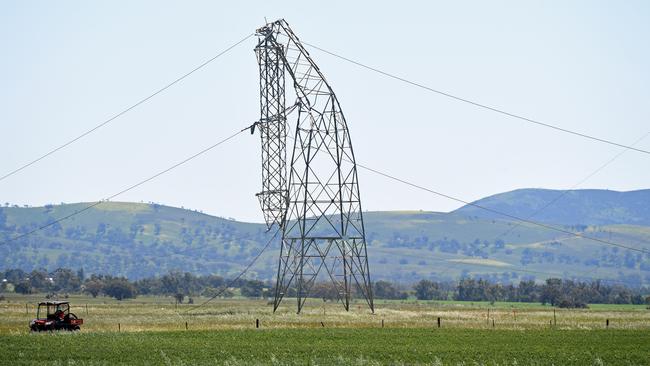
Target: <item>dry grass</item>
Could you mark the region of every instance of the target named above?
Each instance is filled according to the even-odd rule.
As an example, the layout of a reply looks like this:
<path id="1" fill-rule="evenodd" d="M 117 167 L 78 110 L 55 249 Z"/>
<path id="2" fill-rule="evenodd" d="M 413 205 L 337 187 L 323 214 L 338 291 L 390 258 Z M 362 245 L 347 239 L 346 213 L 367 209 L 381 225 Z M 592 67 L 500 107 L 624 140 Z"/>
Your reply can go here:
<path id="1" fill-rule="evenodd" d="M 534 306 L 517 308 L 502 304 L 496 304 L 491 308 L 470 303 L 427 303 L 389 302 L 377 305 L 376 313 L 372 315 L 365 304 L 355 303 L 347 313 L 340 304 L 313 299 L 309 301 L 301 314 L 295 314 L 295 299 L 286 299 L 281 308 L 274 315 L 270 303 L 260 300 L 216 300 L 202 307 L 186 304 L 175 306 L 171 298 L 155 297 L 142 297 L 135 300 L 119 302 L 106 298 L 75 297 L 70 299 L 73 312 L 84 320 L 83 332 L 114 332 L 118 330 L 128 332 L 184 330 L 186 326 L 191 330 L 234 329 L 253 329 L 258 318 L 263 328 L 380 328 L 383 322 L 385 328 L 418 328 L 437 327 L 437 318 L 441 317 L 442 328 L 484 329 L 488 328 L 509 329 L 541 329 L 553 326 L 559 329 L 603 329 L 608 318 L 610 329 L 650 329 L 650 310 L 611 306 L 601 310 L 596 309 L 556 310 L 550 307 Z M 28 332 L 28 323 L 35 315 L 35 304 L 39 298 L 12 296 L 9 301 L 0 304 L 0 334 L 12 334 Z M 195 299 L 198 304 L 206 299 Z M 27 313 L 25 305 L 29 302 Z"/>

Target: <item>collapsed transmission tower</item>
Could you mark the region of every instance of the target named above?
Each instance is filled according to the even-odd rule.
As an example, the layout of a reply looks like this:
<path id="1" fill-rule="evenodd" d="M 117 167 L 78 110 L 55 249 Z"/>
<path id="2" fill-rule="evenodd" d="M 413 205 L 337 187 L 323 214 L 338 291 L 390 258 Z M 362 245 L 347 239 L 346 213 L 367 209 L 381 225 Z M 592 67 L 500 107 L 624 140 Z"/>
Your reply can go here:
<path id="1" fill-rule="evenodd" d="M 255 49 L 260 73 L 260 96 L 261 118 L 251 127 L 251 134 L 258 125 L 261 136 L 262 152 L 262 191 L 257 194 L 269 230 L 276 224 L 283 232 L 274 299 L 275 312 L 283 298 L 296 295 L 299 314 L 319 274 L 329 278 L 337 290 L 339 299 L 348 311 L 354 287 L 363 296 L 374 313 L 374 308 L 356 166 L 347 124 L 336 96 L 321 72 L 286 21 L 278 20 L 257 29 L 258 43 Z M 296 102 L 287 108 L 285 104 L 285 77 L 289 79 L 296 96 Z M 291 132 L 286 117 L 295 111 L 297 115 L 296 129 Z M 293 150 L 287 167 L 287 138 L 293 139 Z"/>

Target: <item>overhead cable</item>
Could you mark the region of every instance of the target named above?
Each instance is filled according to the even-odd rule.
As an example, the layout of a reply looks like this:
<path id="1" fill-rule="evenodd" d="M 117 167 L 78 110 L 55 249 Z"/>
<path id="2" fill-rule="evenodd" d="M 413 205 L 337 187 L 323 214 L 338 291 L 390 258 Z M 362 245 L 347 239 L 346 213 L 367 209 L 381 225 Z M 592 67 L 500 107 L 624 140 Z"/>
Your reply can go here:
<path id="1" fill-rule="evenodd" d="M 265 245 L 260 251 L 246 267 L 233 279 L 214 295 L 204 302 L 189 309 L 185 311 L 185 313 L 199 309 L 223 294 L 226 290 L 239 280 L 243 275 L 247 273 L 260 257 L 269 247 L 280 231 L 281 227 L 278 227 L 275 232 L 273 236 L 269 239 Z"/>
<path id="2" fill-rule="evenodd" d="M 188 72 L 142 99 L 97 125 L 68 141 L 33 160 L 1 176 L 0 177 L 0 181 L 1 181 L 23 170 L 40 161 L 72 144 L 101 128 L 151 99 L 199 70 L 253 36 L 255 34 L 249 34 L 244 38 L 225 49 Z"/>
<path id="3" fill-rule="evenodd" d="M 531 219 L 540 213 L 553 204 L 561 199 L 591 178 L 592 177 L 604 169 L 629 150 L 625 149 L 619 152 L 606 162 L 575 184 L 566 190 L 562 190 L 558 195 L 528 216 L 527 215 L 526 219 Z M 497 235 L 497 239 L 507 235 L 518 228 L 522 224 L 517 223 L 505 231 L 498 236 Z M 650 135 L 650 132 L 648 132 L 634 142 L 631 146 L 634 146 L 644 139 Z"/>
<path id="4" fill-rule="evenodd" d="M 650 155 L 650 151 L 623 144 L 607 139 L 572 130 L 538 120 L 530 118 L 481 103 L 429 87 L 421 83 L 416 82 L 359 62 L 309 43 L 303 42 L 305 44 L 313 48 L 340 59 L 388 77 L 411 85 L 443 96 L 484 109 L 517 119 L 573 135 L 599 142 L 628 149 L 634 151 Z"/>
<path id="5" fill-rule="evenodd" d="M 54 225 L 58 223 L 80 214 L 90 209 L 100 205 L 113 199 L 146 183 L 182 165 L 213 149 L 230 140 L 247 130 L 247 127 L 221 140 L 214 144 L 209 146 L 198 152 L 173 165 L 151 176 L 116 193 L 102 200 L 90 204 L 83 208 L 65 216 L 61 217 L 20 235 L 8 239 L 1 243 L 0 245 L 15 241 L 23 238 Z"/>
<path id="6" fill-rule="evenodd" d="M 420 190 L 464 204 L 489 212 L 525 223 L 552 230 L 570 235 L 579 238 L 595 241 L 600 243 L 646 254 L 650 254 L 650 252 L 644 249 L 636 248 L 586 235 L 574 232 L 555 226 L 523 218 L 471 202 L 446 194 L 434 190 L 394 176 L 358 163 L 357 166 L 374 173 Z"/>

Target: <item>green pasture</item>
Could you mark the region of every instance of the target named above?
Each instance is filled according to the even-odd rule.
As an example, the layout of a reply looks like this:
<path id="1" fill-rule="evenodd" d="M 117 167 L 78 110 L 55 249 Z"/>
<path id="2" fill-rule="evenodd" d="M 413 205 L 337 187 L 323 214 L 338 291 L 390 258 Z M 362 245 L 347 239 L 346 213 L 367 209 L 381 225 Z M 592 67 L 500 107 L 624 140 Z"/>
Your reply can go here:
<path id="1" fill-rule="evenodd" d="M 134 332 L 129 333 L 27 334 L 0 336 L 0 364 L 25 365 L 106 365 L 125 364 L 148 365 L 393 365 L 644 365 L 650 364 L 650 332 L 639 330 L 527 330 L 384 328 L 340 329 L 317 328 L 313 329 L 261 329 L 201 331 Z"/>

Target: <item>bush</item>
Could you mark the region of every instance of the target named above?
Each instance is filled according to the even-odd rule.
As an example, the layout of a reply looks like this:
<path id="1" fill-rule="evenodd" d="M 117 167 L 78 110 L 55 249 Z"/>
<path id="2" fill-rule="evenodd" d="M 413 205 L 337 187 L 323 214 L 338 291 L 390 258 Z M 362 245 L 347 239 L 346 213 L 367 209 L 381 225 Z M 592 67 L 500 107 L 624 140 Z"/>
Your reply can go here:
<path id="1" fill-rule="evenodd" d="M 374 294 L 376 298 L 385 299 L 406 299 L 409 295 L 405 292 L 401 291 L 395 287 L 395 285 L 387 281 L 380 281 L 375 282 L 374 286 Z"/>
<path id="2" fill-rule="evenodd" d="M 559 301 L 558 306 L 560 308 L 579 308 L 584 309 L 589 308 L 587 304 L 581 301 L 573 299 L 567 298 L 563 298 Z"/>
<path id="3" fill-rule="evenodd" d="M 93 298 L 96 298 L 101 291 L 102 293 L 103 287 L 103 283 L 98 280 L 94 279 L 86 282 L 84 286 L 84 291 L 92 295 Z"/>
<path id="4" fill-rule="evenodd" d="M 14 291 L 17 293 L 24 294 L 30 294 L 32 293 L 32 289 L 30 283 L 27 281 L 21 281 L 15 285 Z"/>
<path id="5" fill-rule="evenodd" d="M 263 296 L 264 283 L 261 281 L 256 280 L 252 280 L 248 281 L 242 286 L 240 290 L 242 296 L 254 298 L 258 298 Z"/>
<path id="6" fill-rule="evenodd" d="M 420 280 L 414 287 L 415 292 L 417 300 L 446 300 L 446 296 L 445 291 L 441 289 L 439 284 L 435 282 L 427 280 Z"/>
<path id="7" fill-rule="evenodd" d="M 121 300 L 129 298 L 135 298 L 137 295 L 135 287 L 125 278 L 114 278 L 107 280 L 103 290 L 106 295 L 113 297 L 118 300 Z"/>

